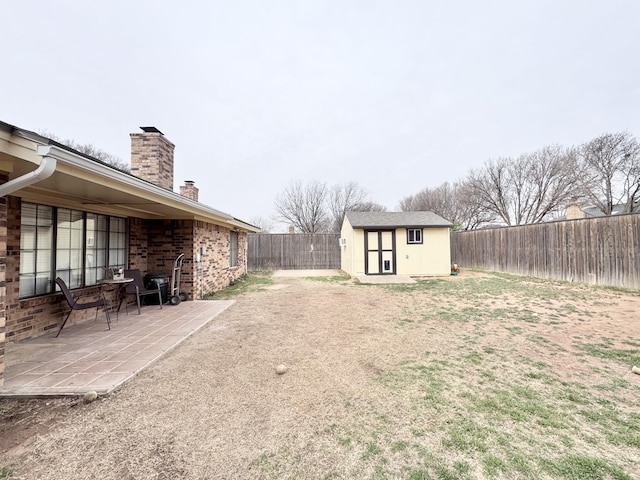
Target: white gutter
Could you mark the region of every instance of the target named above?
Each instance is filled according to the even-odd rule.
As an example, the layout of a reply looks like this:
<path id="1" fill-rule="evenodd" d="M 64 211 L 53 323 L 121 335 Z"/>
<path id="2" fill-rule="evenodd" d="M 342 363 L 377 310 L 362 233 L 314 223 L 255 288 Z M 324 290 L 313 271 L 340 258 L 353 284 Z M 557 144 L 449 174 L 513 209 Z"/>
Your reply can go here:
<path id="1" fill-rule="evenodd" d="M 119 171 L 111 167 L 95 162 L 91 162 L 82 156 L 73 153 L 67 150 L 54 145 L 37 145 L 37 153 L 48 158 L 55 156 L 53 169 L 55 169 L 56 158 L 60 165 L 67 165 L 104 176 L 122 185 L 142 191 L 147 198 L 154 195 L 162 199 L 153 201 L 167 205 L 171 205 L 175 208 L 186 211 L 185 207 L 190 207 L 200 211 L 195 215 L 207 218 L 209 215 L 208 221 L 214 220 L 221 223 L 246 229 L 245 222 L 239 221 L 230 215 L 195 201 L 171 191 L 157 186 L 131 175 Z"/>
<path id="2" fill-rule="evenodd" d="M 0 185 L 0 198 L 11 194 L 17 191 L 46 179 L 52 175 L 56 168 L 57 162 L 55 158 L 49 155 L 51 147 L 39 145 L 37 148 L 37 153 L 43 157 L 39 167 L 33 171 Z"/>
<path id="3" fill-rule="evenodd" d="M 41 164 L 37 169 L 30 173 L 12 180 L 0 186 L 0 197 L 7 195 L 45 179 L 52 175 L 56 168 L 57 162 L 107 177 L 111 180 L 135 189 L 140 190 L 146 195 L 160 197 L 162 201 L 154 200 L 158 203 L 171 204 L 174 208 L 186 211 L 185 207 L 190 207 L 207 214 L 199 213 L 195 214 L 204 217 L 211 216 L 208 220 L 216 219 L 215 221 L 242 228 L 247 229 L 245 222 L 239 221 L 229 214 L 217 210 L 168 190 L 149 183 L 129 174 L 124 173 L 96 162 L 92 162 L 81 156 L 54 145 L 37 145 L 37 154 L 43 157 Z"/>
<path id="4" fill-rule="evenodd" d="M 51 148 L 51 155 L 55 155 L 58 160 L 62 164 L 68 165 L 106 177 L 125 186 L 134 188 L 143 192 L 147 195 L 154 195 L 160 197 L 168 202 L 182 204 L 174 207 L 185 211 L 184 206 L 190 206 L 214 216 L 220 221 L 230 223 L 235 219 L 231 215 L 212 208 L 168 190 L 138 178 L 130 174 L 126 174 L 108 166 L 95 162 L 91 162 L 82 156 L 74 154 L 64 149 L 54 146 L 48 146 L 44 148 Z M 155 200 L 158 203 L 170 204 Z M 38 146 L 38 153 L 40 154 L 40 146 Z"/>

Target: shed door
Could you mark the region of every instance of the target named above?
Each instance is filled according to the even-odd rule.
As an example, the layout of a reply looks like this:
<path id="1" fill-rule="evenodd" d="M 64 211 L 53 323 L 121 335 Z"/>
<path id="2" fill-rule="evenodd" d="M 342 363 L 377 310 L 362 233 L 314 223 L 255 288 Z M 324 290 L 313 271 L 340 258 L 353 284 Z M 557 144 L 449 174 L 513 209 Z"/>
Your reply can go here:
<path id="1" fill-rule="evenodd" d="M 395 261 L 395 230 L 385 230 L 383 231 L 365 231 L 365 274 L 369 274 L 373 275 L 380 274 L 396 274 Z"/>

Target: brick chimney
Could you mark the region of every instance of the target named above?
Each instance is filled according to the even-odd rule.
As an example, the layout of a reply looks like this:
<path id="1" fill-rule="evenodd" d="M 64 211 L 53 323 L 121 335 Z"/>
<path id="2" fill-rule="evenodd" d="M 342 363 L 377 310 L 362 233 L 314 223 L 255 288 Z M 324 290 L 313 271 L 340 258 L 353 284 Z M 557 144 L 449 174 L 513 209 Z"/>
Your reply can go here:
<path id="1" fill-rule="evenodd" d="M 199 189 L 194 185 L 194 181 L 186 180 L 184 185 L 180 187 L 180 195 L 190 199 L 194 201 L 198 202 L 198 195 Z"/>
<path id="2" fill-rule="evenodd" d="M 578 204 L 574 203 L 572 203 L 566 207 L 566 218 L 567 220 L 584 218 L 585 216 L 584 212 L 583 211 Z"/>
<path id="3" fill-rule="evenodd" d="M 144 133 L 134 133 L 130 134 L 131 140 L 131 174 L 148 181 L 162 188 L 173 191 L 174 151 L 175 145 L 166 139 L 163 134 L 156 127 L 140 127 Z"/>

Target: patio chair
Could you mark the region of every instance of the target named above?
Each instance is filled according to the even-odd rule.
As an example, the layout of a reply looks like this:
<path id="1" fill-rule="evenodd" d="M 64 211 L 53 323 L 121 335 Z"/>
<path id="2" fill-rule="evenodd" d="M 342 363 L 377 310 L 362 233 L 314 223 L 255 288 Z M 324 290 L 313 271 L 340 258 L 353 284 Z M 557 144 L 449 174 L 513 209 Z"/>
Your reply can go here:
<path id="1" fill-rule="evenodd" d="M 161 309 L 163 304 L 160 285 L 158 284 L 156 289 L 147 289 L 144 284 L 142 276 L 140 271 L 136 269 L 132 270 L 124 270 L 124 278 L 132 278 L 133 282 L 127 284 L 122 297 L 121 297 L 118 311 L 124 299 L 126 313 L 128 314 L 128 306 L 126 299 L 126 295 L 130 294 L 135 295 L 137 303 L 138 314 L 141 314 L 141 298 L 150 295 L 157 295 L 160 307 Z"/>
<path id="2" fill-rule="evenodd" d="M 101 293 L 99 299 L 91 301 L 79 301 L 85 296 L 81 295 L 74 297 L 71 293 L 65 281 L 59 277 L 54 280 L 62 292 L 70 308 L 69 312 L 65 318 L 56 335 L 57 338 L 71 314 L 75 310 L 85 310 L 93 308 L 96 308 L 96 313 L 95 318 L 97 319 L 98 310 L 101 308 L 104 310 L 107 322 L 108 328 L 110 331 L 110 319 L 108 306 L 104 298 Z"/>

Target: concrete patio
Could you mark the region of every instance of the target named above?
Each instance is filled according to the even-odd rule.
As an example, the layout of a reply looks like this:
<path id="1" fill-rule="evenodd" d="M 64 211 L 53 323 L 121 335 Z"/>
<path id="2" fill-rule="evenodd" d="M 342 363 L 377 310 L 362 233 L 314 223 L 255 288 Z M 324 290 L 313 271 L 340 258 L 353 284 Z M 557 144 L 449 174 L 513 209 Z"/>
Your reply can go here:
<path id="1" fill-rule="evenodd" d="M 76 396 L 93 390 L 100 395 L 108 394 L 207 324 L 235 302 L 223 301 L 187 301 L 175 306 L 166 305 L 161 309 L 157 306 L 144 306 L 140 316 L 133 308 L 128 315 L 122 310 L 117 317 L 112 313 L 111 330 L 108 330 L 104 315 L 100 314 L 96 320 L 90 320 L 78 325 L 65 326 L 57 339 L 54 332 L 34 339 L 6 344 L 4 384 L 0 389 L 0 397 Z"/>

